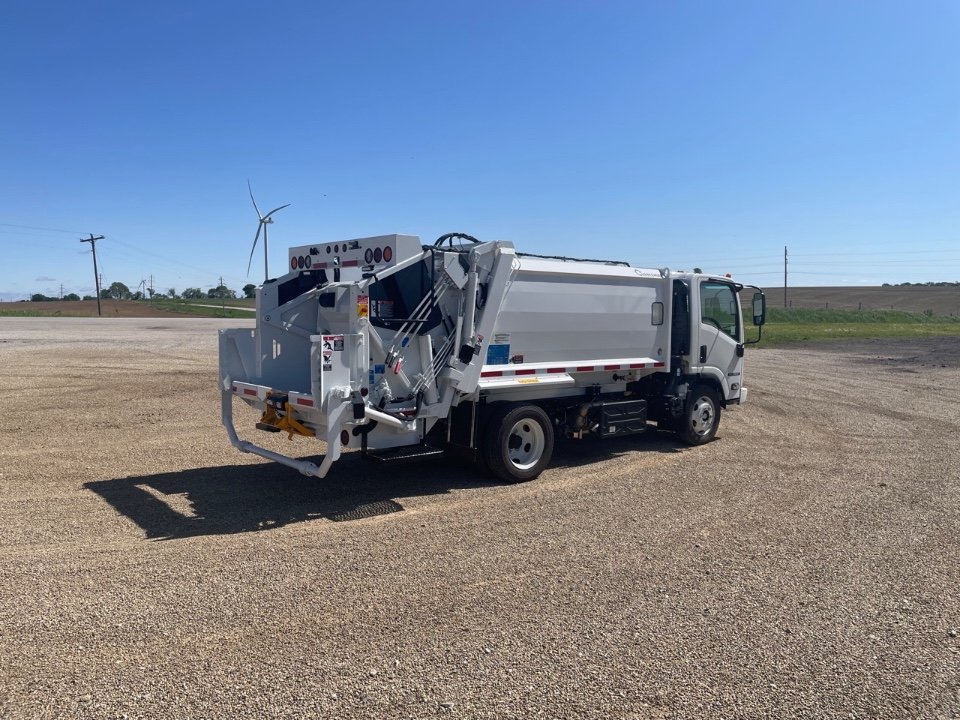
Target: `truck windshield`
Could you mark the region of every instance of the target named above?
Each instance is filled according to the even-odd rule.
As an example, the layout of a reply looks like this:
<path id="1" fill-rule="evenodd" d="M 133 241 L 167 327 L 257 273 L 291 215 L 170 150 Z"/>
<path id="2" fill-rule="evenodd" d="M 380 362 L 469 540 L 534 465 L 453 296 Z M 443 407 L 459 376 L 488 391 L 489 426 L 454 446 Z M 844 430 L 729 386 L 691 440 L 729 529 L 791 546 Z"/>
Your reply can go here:
<path id="1" fill-rule="evenodd" d="M 725 283 L 713 281 L 703 281 L 700 289 L 701 307 L 701 318 L 704 323 L 716 327 L 732 338 L 739 341 L 740 334 L 739 329 L 740 318 L 737 309 L 737 301 L 732 287 Z"/>

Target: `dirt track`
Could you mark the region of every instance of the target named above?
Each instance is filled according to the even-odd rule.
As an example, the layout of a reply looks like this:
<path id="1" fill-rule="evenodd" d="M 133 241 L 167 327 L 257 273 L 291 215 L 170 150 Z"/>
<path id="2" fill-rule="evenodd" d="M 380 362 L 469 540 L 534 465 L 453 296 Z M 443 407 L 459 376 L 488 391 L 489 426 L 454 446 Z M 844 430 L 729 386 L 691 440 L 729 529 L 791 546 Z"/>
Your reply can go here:
<path id="1" fill-rule="evenodd" d="M 348 457 L 322 482 L 232 450 L 218 421 L 215 320 L 0 319 L 0 717 L 626 717 L 957 717 L 960 713 L 960 339 L 755 352 L 747 358 L 751 404 L 724 416 L 717 442 L 687 449 L 664 435 L 567 448 L 541 478 L 531 484 L 501 487 L 452 462 L 385 470 Z M 267 438 L 308 455 L 317 446 Z"/>

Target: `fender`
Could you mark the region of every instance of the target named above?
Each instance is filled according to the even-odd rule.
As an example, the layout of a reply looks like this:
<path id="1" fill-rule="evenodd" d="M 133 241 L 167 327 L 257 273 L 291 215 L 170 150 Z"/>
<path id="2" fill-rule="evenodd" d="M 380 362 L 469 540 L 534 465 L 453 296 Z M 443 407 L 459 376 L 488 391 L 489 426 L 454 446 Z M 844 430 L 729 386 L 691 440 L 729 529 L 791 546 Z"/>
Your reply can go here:
<path id="1" fill-rule="evenodd" d="M 722 406 L 726 408 L 727 402 L 727 398 L 730 392 L 729 385 L 725 376 L 718 368 L 712 367 L 701 367 L 699 377 L 699 382 L 708 382 L 716 386 L 719 394 Z"/>

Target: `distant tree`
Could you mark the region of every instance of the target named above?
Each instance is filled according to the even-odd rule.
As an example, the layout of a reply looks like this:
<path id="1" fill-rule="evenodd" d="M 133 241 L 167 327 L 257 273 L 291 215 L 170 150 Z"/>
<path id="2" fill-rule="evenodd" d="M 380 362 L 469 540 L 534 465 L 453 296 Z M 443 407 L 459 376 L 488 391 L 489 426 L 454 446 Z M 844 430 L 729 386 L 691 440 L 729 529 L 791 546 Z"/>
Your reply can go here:
<path id="1" fill-rule="evenodd" d="M 42 302 L 49 301 L 53 299 L 40 293 L 36 293 L 31 296 L 31 302 Z"/>
<path id="2" fill-rule="evenodd" d="M 166 293 L 168 297 L 172 299 L 176 299 L 177 297 L 177 293 L 175 288 L 169 288 Z"/>
<path id="3" fill-rule="evenodd" d="M 118 281 L 112 283 L 109 288 L 109 297 L 116 299 L 129 299 L 131 296 L 131 291 L 126 285 Z"/>
<path id="4" fill-rule="evenodd" d="M 101 290 L 100 295 L 102 299 L 111 299 L 111 294 L 109 288 L 105 288 Z"/>
<path id="5" fill-rule="evenodd" d="M 188 288 L 183 291 L 182 296 L 185 299 L 201 299 L 205 297 L 203 291 L 198 288 Z"/>
<path id="6" fill-rule="evenodd" d="M 256 294 L 256 285 L 249 283 L 244 285 L 242 289 L 245 298 L 255 298 Z"/>
<path id="7" fill-rule="evenodd" d="M 96 297 L 91 295 L 84 295 L 82 299 L 85 301 L 92 300 L 96 300 Z"/>
<path id="8" fill-rule="evenodd" d="M 211 299 L 236 299 L 236 293 L 225 285 L 220 285 L 209 290 L 206 296 Z"/>
<path id="9" fill-rule="evenodd" d="M 146 289 L 149 297 L 151 299 L 154 297 L 155 293 L 155 289 L 151 287 Z"/>
<path id="10" fill-rule="evenodd" d="M 136 301 L 140 301 L 144 299 L 144 296 L 142 292 L 138 290 L 131 297 L 131 299 Z"/>
<path id="11" fill-rule="evenodd" d="M 63 297 L 63 300 L 68 301 L 78 301 L 81 299 L 80 296 L 74 293 L 69 293 Z"/>

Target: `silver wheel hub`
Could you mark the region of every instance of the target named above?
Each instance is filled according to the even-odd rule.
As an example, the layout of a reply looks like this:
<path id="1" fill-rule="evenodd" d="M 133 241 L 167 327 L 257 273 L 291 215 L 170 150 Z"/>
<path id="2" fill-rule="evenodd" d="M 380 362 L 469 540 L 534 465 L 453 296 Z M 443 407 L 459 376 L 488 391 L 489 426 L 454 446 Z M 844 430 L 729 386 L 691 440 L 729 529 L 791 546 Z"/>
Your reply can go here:
<path id="1" fill-rule="evenodd" d="M 696 401 L 691 412 L 691 428 L 696 435 L 702 437 L 706 435 L 710 432 L 714 425 L 716 415 L 713 403 L 706 397 L 700 397 Z"/>
<path id="2" fill-rule="evenodd" d="M 546 444 L 544 431 L 538 422 L 528 419 L 521 419 L 513 425 L 508 436 L 508 447 L 507 451 L 510 462 L 517 470 L 528 470 L 537 464 L 542 457 Z"/>

